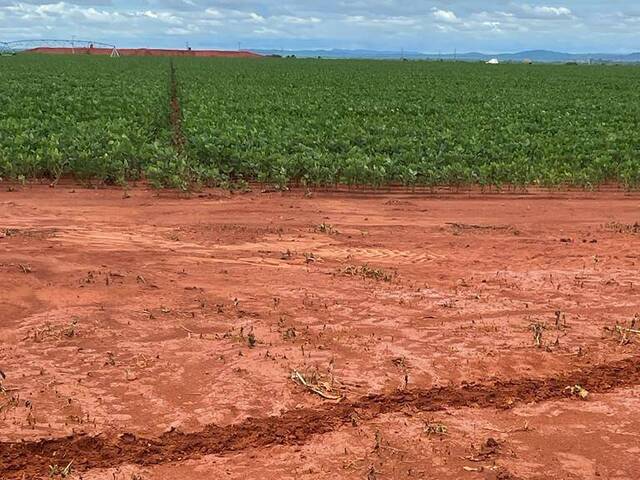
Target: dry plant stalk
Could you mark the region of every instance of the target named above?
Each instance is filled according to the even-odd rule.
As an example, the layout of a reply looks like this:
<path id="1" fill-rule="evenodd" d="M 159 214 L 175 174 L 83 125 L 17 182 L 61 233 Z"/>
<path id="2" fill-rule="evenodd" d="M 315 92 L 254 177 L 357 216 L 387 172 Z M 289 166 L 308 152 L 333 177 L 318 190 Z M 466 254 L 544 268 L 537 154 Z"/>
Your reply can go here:
<path id="1" fill-rule="evenodd" d="M 363 278 L 367 278 L 379 281 L 391 282 L 394 278 L 394 274 L 386 271 L 380 268 L 374 268 L 370 266 L 366 264 L 365 265 L 359 266 L 349 265 L 341 270 L 342 275 L 359 276 Z"/>
<path id="2" fill-rule="evenodd" d="M 631 335 L 640 335 L 640 329 L 636 328 L 637 323 L 640 321 L 640 315 L 636 314 L 630 322 L 628 327 L 623 326 L 617 323 L 613 328 L 609 327 L 604 327 L 604 330 L 612 334 L 617 336 L 620 345 L 627 345 L 631 343 L 632 339 Z"/>
<path id="3" fill-rule="evenodd" d="M 534 339 L 534 344 L 537 348 L 541 348 L 542 346 L 542 336 L 545 329 L 544 325 L 540 323 L 535 323 L 530 326 Z"/>
<path id="4" fill-rule="evenodd" d="M 583 400 L 585 400 L 589 397 L 589 392 L 581 386 L 579 385 L 574 385 L 572 386 L 566 386 L 565 390 L 569 395 L 578 397 Z"/>
<path id="5" fill-rule="evenodd" d="M 448 427 L 442 423 L 432 422 L 427 422 L 423 428 L 423 432 L 429 436 L 434 435 L 446 435 L 448 432 Z"/>
<path id="6" fill-rule="evenodd" d="M 324 222 L 314 227 L 313 231 L 316 233 L 323 233 L 331 235 L 333 234 L 337 234 L 339 233 L 332 225 Z"/>
<path id="7" fill-rule="evenodd" d="M 325 399 L 330 400 L 339 401 L 343 399 L 343 396 L 338 396 L 331 393 L 333 389 L 330 383 L 321 381 L 318 379 L 316 374 L 312 375 L 312 378 L 306 378 L 305 375 L 294 369 L 291 374 L 291 379 L 302 386 Z"/>

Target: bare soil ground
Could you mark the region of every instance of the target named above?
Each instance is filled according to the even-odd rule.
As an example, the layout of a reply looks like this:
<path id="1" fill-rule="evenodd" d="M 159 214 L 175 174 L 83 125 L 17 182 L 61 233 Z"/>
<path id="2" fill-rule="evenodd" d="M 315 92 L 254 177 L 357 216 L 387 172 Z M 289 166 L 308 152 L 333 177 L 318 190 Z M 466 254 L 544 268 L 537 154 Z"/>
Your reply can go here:
<path id="1" fill-rule="evenodd" d="M 84 190 L 67 186 L 54 189 L 35 187 L 0 194 L 0 475 L 4 479 L 58 478 L 130 480 L 139 479 L 635 479 L 640 478 L 640 317 L 640 236 L 640 196 L 614 192 L 522 195 L 382 195 L 277 193 L 234 195 L 217 191 L 185 198 L 136 189 L 126 199 L 121 190 Z"/>

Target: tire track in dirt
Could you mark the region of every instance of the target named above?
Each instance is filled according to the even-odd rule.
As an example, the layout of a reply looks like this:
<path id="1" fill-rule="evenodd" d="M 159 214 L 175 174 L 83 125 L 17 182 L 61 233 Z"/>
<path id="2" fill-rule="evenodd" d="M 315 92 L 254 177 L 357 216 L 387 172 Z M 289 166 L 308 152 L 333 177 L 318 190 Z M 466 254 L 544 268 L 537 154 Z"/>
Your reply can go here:
<path id="1" fill-rule="evenodd" d="M 378 248 L 363 248 L 343 246 L 333 246 L 323 241 L 304 239 L 304 243 L 297 239 L 293 241 L 279 240 L 271 242 L 251 242 L 228 245 L 205 245 L 194 242 L 178 241 L 170 241 L 154 232 L 143 232 L 119 231 L 112 229 L 108 231 L 94 230 L 89 231 L 80 227 L 70 228 L 58 227 L 56 235 L 52 238 L 57 241 L 103 249 L 135 250 L 141 248 L 157 250 L 168 249 L 180 253 L 209 259 L 214 254 L 225 254 L 241 252 L 251 253 L 253 259 L 261 251 L 312 251 L 321 258 L 341 260 L 355 259 L 366 262 L 374 262 L 408 265 L 419 265 L 438 260 L 442 260 L 444 256 L 429 251 L 397 250 Z M 279 260 L 278 265 L 284 264 Z"/>
<path id="2" fill-rule="evenodd" d="M 337 247 L 318 249 L 317 253 L 322 257 L 333 257 L 343 259 L 354 257 L 376 262 L 377 261 L 410 264 L 421 264 L 436 260 L 440 260 L 445 257 L 428 251 L 396 250 L 380 248 Z"/>
<path id="3" fill-rule="evenodd" d="M 182 130 L 182 114 L 179 96 L 176 69 L 172 60 L 170 63 L 170 123 L 172 131 L 172 141 L 175 149 L 180 153 L 184 151 L 186 144 L 186 139 Z"/>
<path id="4" fill-rule="evenodd" d="M 302 445 L 313 436 L 331 432 L 355 420 L 368 421 L 382 414 L 395 412 L 407 407 L 422 411 L 435 411 L 451 408 L 471 407 L 476 408 L 509 408 L 519 404 L 552 400 L 569 396 L 567 386 L 580 385 L 592 393 L 606 393 L 615 389 L 640 385 L 640 356 L 634 356 L 617 362 L 589 367 L 554 377 L 538 379 L 524 379 L 432 388 L 366 396 L 354 401 L 326 404 L 320 407 L 292 410 L 278 416 L 262 418 L 250 418 L 240 423 L 222 427 L 211 425 L 196 433 L 168 432 L 155 439 L 139 438 L 132 434 L 100 434 L 96 436 L 76 435 L 57 439 L 28 442 L 0 442 L 0 471 L 3 479 L 37 478 L 47 474 L 50 465 L 66 465 L 73 461 L 75 471 L 84 471 L 94 468 L 107 468 L 127 464 L 151 465 L 180 461 L 205 455 L 230 453 L 250 448 L 267 447 L 273 445 Z"/>

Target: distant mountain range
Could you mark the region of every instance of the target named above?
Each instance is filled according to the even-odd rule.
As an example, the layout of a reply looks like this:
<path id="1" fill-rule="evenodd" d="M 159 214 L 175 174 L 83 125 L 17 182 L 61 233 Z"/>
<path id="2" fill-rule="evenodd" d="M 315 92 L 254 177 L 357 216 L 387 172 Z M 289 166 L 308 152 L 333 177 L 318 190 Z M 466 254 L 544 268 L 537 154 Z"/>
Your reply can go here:
<path id="1" fill-rule="evenodd" d="M 365 59 L 420 59 L 439 60 L 485 61 L 495 58 L 503 62 L 522 62 L 526 60 L 539 63 L 590 62 L 625 63 L 640 62 L 640 52 L 628 54 L 594 53 L 575 54 L 545 50 L 532 50 L 513 53 L 488 54 L 476 52 L 436 54 L 407 51 L 403 52 L 399 51 L 349 50 L 340 49 L 324 50 L 251 50 L 264 55 L 279 55 L 284 56 L 293 55 L 304 58 L 311 57 L 333 58 L 338 59 L 342 58 Z"/>

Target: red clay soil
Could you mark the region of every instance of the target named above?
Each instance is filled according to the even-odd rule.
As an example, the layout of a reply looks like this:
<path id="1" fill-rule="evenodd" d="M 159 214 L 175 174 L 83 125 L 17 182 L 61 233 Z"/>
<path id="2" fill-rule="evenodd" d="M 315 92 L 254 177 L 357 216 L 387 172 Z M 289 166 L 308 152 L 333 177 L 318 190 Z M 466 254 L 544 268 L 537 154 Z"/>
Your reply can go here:
<path id="1" fill-rule="evenodd" d="M 613 192 L 521 195 L 465 195 L 248 193 L 237 196 L 215 190 L 182 198 L 166 192 L 106 190 L 34 187 L 0 192 L 0 372 L 0 479 L 63 478 L 93 479 L 237 478 L 294 479 L 462 479 L 635 479 L 640 477 L 640 323 L 639 266 L 640 256 L 640 196 Z"/>
<path id="2" fill-rule="evenodd" d="M 159 49 L 140 48 L 136 49 L 118 49 L 118 53 L 122 56 L 150 56 L 193 57 L 213 57 L 236 58 L 260 58 L 261 55 L 248 51 L 203 50 L 191 50 Z M 76 54 L 99 55 L 111 55 L 113 50 L 109 48 L 73 48 L 40 47 L 29 50 L 30 53 L 61 54 Z"/>
<path id="3" fill-rule="evenodd" d="M 504 381 L 487 384 L 473 384 L 460 387 L 437 387 L 427 390 L 412 389 L 385 394 L 372 395 L 353 401 L 343 401 L 318 408 L 297 409 L 275 416 L 256 419 L 250 418 L 240 423 L 221 427 L 212 425 L 199 432 L 183 433 L 173 430 L 155 439 L 139 438 L 129 433 L 107 436 L 74 435 L 57 439 L 0 444 L 0 455 L 6 475 L 16 472 L 16 479 L 25 475 L 36 476 L 47 469 L 53 458 L 65 466 L 72 463 L 81 471 L 130 464 L 151 465 L 181 461 L 195 457 L 241 451 L 248 448 L 303 444 L 313 435 L 325 434 L 351 423 L 354 416 L 361 420 L 370 420 L 383 414 L 408 409 L 420 412 L 439 411 L 448 408 L 510 408 L 521 403 L 539 402 L 573 396 L 566 386 L 578 384 L 592 394 L 608 392 L 614 389 L 640 385 L 640 356 L 567 374 L 556 378 Z"/>

